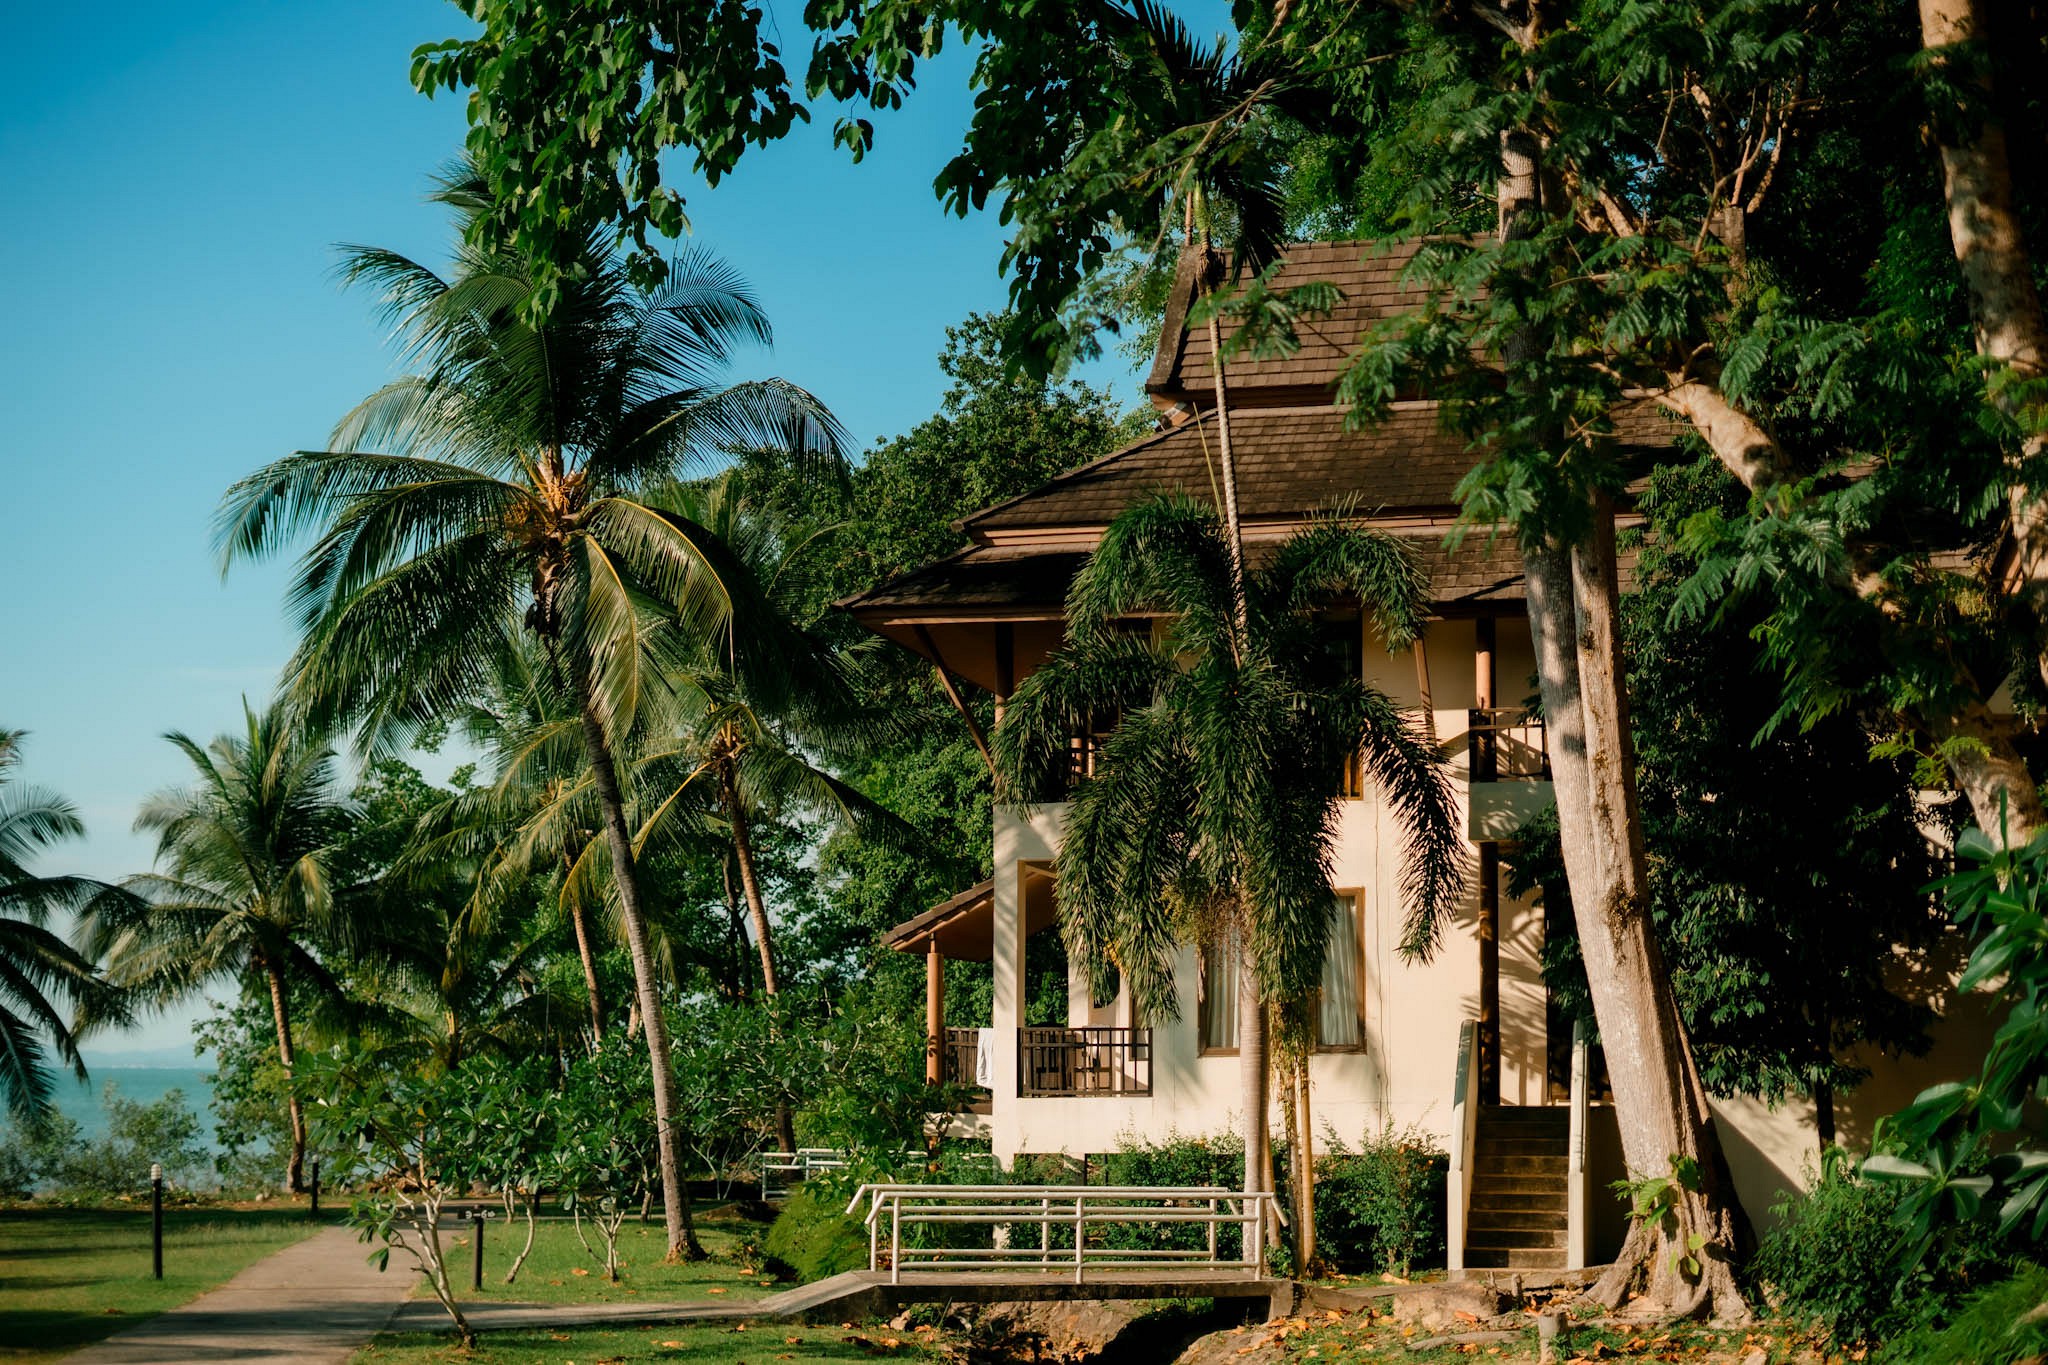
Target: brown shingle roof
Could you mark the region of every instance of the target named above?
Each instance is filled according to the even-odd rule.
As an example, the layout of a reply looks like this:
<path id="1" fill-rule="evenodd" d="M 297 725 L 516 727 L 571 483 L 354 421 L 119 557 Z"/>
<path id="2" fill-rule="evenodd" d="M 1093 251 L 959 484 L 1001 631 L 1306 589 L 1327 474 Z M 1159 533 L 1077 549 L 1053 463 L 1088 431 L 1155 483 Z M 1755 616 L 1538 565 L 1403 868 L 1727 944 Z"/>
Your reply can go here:
<path id="1" fill-rule="evenodd" d="M 1456 507 L 1455 486 L 1476 461 L 1463 436 L 1443 429 L 1433 401 L 1395 404 L 1384 421 L 1349 430 L 1344 412 L 1330 406 L 1233 410 L 1231 429 L 1238 471 L 1240 513 L 1247 519 L 1290 517 L 1350 499 L 1366 514 L 1442 514 Z M 976 538 L 1006 531 L 1103 526 L 1145 493 L 1179 490 L 1210 498 L 1217 438 L 1212 412 L 1059 476 L 1040 488 L 962 520 L 959 527 Z M 1618 415 L 1617 430 L 1624 447 L 1661 448 L 1672 442 L 1668 422 L 1644 403 Z"/>
<path id="2" fill-rule="evenodd" d="M 1386 318 L 1412 311 L 1422 302 L 1422 292 L 1402 286 L 1401 276 L 1414 255 L 1418 242 L 1386 247 L 1367 241 L 1300 243 L 1290 246 L 1270 285 L 1276 290 L 1322 281 L 1335 286 L 1342 296 L 1329 313 L 1297 325 L 1298 352 L 1283 358 L 1232 357 L 1226 375 L 1231 392 L 1253 400 L 1264 390 L 1305 390 L 1326 395 L 1343 372 L 1364 331 Z M 1188 261 L 1177 280 L 1162 336 L 1176 339 L 1160 348 L 1146 386 L 1156 394 L 1206 401 L 1213 383 L 1207 328 L 1183 329 L 1193 283 L 1193 271 Z M 1227 317 L 1219 325 L 1227 344 L 1236 327 Z"/>

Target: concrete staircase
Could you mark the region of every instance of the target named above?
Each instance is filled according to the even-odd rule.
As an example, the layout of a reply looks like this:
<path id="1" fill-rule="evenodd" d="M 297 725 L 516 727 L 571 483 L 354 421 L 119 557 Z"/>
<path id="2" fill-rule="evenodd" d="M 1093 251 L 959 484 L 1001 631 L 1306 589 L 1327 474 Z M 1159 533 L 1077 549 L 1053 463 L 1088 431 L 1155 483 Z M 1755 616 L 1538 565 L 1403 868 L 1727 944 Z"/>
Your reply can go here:
<path id="1" fill-rule="evenodd" d="M 1489 1106 L 1479 1109 L 1464 1264 L 1471 1269 L 1561 1269 L 1566 1266 L 1568 1214 L 1567 1156 L 1569 1112 L 1565 1107 Z"/>

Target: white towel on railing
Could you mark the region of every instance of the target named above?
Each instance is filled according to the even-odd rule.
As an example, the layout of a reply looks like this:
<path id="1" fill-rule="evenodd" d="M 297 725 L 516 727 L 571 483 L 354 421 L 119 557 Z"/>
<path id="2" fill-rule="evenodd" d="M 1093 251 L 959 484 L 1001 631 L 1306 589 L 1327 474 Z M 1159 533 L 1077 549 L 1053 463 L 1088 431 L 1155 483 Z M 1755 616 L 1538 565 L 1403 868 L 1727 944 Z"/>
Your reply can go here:
<path id="1" fill-rule="evenodd" d="M 982 1089 L 993 1089 L 996 1040 L 996 1030 L 992 1028 L 977 1028 L 975 1063 L 975 1084 Z"/>

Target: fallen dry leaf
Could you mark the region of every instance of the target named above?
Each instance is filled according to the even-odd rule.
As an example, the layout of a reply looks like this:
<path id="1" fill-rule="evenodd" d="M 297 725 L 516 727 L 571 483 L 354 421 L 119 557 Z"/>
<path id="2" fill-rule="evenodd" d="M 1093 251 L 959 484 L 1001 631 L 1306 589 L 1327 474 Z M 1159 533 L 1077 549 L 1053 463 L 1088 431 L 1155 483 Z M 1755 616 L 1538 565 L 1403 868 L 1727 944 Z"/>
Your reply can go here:
<path id="1" fill-rule="evenodd" d="M 591 1273 L 587 1268 L 579 1267 L 574 1267 L 571 1272 L 574 1276 L 586 1277 Z"/>

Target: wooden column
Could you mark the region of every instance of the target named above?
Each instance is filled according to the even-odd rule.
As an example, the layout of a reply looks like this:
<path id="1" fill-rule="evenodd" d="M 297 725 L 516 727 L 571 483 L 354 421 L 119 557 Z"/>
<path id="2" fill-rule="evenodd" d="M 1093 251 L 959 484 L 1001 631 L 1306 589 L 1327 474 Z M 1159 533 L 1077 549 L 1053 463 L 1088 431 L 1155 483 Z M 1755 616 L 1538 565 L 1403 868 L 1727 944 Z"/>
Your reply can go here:
<path id="1" fill-rule="evenodd" d="M 1501 1102 L 1501 1029 L 1499 995 L 1499 862 L 1497 842 L 1485 841 L 1479 844 L 1478 870 L 1479 905 L 1477 931 L 1479 982 L 1476 1038 L 1478 1055 L 1480 1103 L 1491 1105 Z M 1497 706 L 1496 623 L 1492 617 L 1480 617 L 1475 623 L 1475 702 L 1480 710 L 1491 710 Z M 1473 781 L 1497 780 L 1497 773 L 1473 773 Z"/>
<path id="2" fill-rule="evenodd" d="M 944 961 L 934 936 L 928 940 L 927 955 L 926 1029 L 927 1035 L 926 1081 L 935 1086 L 943 1081 L 945 1053 L 944 986 Z"/>

